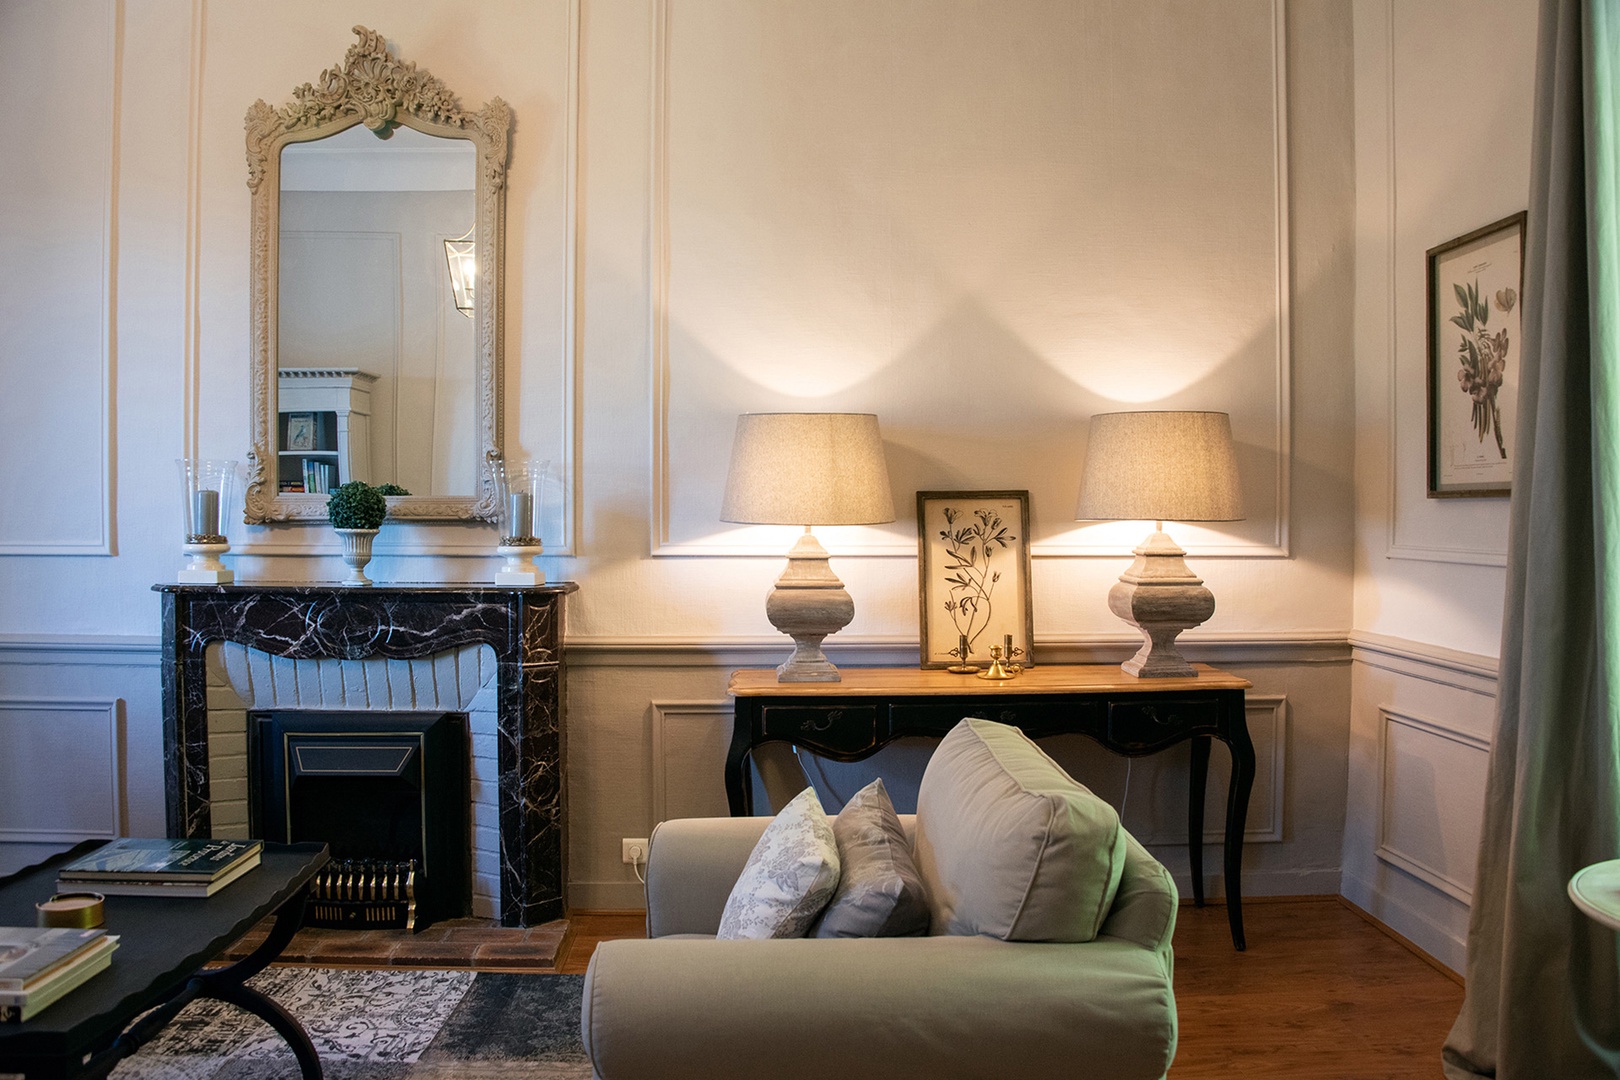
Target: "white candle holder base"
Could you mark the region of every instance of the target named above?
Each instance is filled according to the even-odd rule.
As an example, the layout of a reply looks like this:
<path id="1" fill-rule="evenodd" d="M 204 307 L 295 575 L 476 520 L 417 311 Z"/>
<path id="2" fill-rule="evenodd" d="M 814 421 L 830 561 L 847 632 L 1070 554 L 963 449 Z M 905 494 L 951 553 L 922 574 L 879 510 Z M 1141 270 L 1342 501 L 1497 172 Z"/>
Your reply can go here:
<path id="1" fill-rule="evenodd" d="M 186 543 L 181 546 L 191 562 L 177 573 L 178 583 L 195 584 L 226 584 L 234 582 L 234 572 L 220 562 L 220 556 L 229 550 L 228 542 L 213 543 Z"/>
<path id="2" fill-rule="evenodd" d="M 364 574 L 364 568 L 372 558 L 372 543 L 379 529 L 347 529 L 337 528 L 333 530 L 339 535 L 343 548 L 342 559 L 349 568 L 349 575 L 339 583 L 345 586 L 363 587 L 372 585 L 373 581 Z"/>
<path id="3" fill-rule="evenodd" d="M 495 551 L 507 561 L 495 572 L 494 581 L 495 585 L 528 586 L 546 584 L 546 575 L 534 566 L 533 559 L 544 552 L 541 544 L 517 546 L 498 546 Z"/>

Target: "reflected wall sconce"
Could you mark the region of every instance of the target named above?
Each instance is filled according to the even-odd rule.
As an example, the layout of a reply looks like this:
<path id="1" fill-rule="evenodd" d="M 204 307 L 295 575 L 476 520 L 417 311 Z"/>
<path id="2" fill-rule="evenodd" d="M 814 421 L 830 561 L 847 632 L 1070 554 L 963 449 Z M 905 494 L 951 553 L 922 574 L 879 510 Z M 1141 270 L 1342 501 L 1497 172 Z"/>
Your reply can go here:
<path id="1" fill-rule="evenodd" d="M 739 416 L 721 514 L 722 521 L 745 524 L 787 524 L 804 526 L 804 532 L 787 556 L 787 566 L 767 598 L 766 611 L 771 624 L 794 640 L 795 652 L 777 668 L 778 682 L 838 682 L 841 676 L 820 648 L 823 640 L 848 624 L 853 616 L 854 602 L 828 564 L 828 554 L 811 532 L 814 525 L 884 524 L 896 519 L 882 442 L 876 415 L 840 413 L 758 413 Z"/>
<path id="2" fill-rule="evenodd" d="M 1186 566 L 1183 551 L 1163 530 L 1164 521 L 1236 521 L 1244 516 L 1229 416 L 1220 412 L 1144 411 L 1100 414 L 1092 416 L 1076 520 L 1153 520 L 1156 529 L 1132 552 L 1138 557 L 1109 592 L 1109 610 L 1140 631 L 1145 641 L 1137 653 L 1121 666 L 1130 675 L 1147 678 L 1197 675 L 1194 668 L 1178 653 L 1176 635 L 1208 620 L 1215 610 L 1214 596 Z"/>
<path id="3" fill-rule="evenodd" d="M 473 317 L 476 270 L 476 242 L 473 238 L 476 223 L 460 238 L 443 240 L 456 309 L 469 318 Z"/>

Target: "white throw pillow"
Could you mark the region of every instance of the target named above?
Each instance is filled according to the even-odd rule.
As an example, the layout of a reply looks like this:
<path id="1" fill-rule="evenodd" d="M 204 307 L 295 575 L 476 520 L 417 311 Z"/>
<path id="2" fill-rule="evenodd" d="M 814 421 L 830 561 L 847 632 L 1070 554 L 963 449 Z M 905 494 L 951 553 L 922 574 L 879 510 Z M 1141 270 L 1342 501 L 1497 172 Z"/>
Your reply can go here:
<path id="1" fill-rule="evenodd" d="M 785 806 L 769 824 L 753 850 L 726 903 L 717 935 L 720 939 L 763 939 L 803 937 L 835 892 L 842 868 L 832 827 L 813 788 L 807 788 Z"/>

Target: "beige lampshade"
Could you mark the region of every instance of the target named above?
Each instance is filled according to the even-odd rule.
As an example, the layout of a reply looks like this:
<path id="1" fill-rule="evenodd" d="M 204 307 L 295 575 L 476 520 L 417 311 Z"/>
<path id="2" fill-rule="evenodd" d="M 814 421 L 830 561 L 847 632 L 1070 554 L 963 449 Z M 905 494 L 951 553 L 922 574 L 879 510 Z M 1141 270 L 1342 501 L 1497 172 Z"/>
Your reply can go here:
<path id="1" fill-rule="evenodd" d="M 1228 521 L 1243 519 L 1244 513 L 1229 418 L 1226 413 L 1193 411 L 1144 411 L 1099 414 L 1092 417 L 1076 520 Z"/>
<path id="2" fill-rule="evenodd" d="M 887 523 L 895 519 L 885 456 L 875 414 L 825 413 L 758 413 L 739 415 L 720 520 L 729 522 L 755 524 L 834 525 Z"/>

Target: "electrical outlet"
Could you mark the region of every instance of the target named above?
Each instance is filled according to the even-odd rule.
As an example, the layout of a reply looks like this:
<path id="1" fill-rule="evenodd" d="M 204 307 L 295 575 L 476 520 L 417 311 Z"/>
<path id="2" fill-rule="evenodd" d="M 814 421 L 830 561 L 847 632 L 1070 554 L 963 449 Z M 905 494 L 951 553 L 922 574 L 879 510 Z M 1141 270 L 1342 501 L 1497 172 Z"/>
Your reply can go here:
<path id="1" fill-rule="evenodd" d="M 648 842 L 646 838 L 624 838 L 622 842 L 621 859 L 625 864 L 638 864 L 647 862 Z"/>

